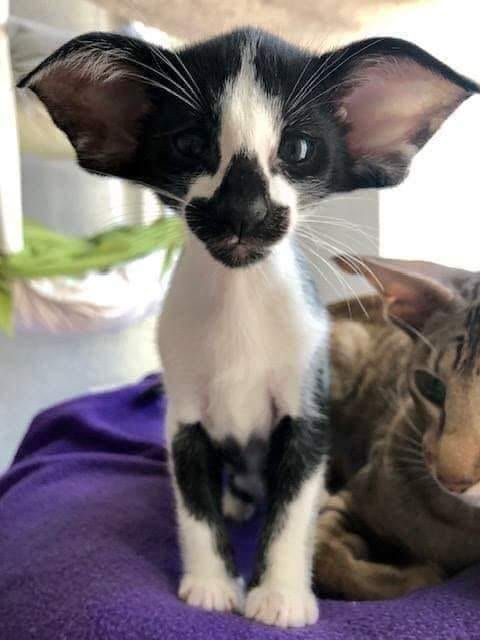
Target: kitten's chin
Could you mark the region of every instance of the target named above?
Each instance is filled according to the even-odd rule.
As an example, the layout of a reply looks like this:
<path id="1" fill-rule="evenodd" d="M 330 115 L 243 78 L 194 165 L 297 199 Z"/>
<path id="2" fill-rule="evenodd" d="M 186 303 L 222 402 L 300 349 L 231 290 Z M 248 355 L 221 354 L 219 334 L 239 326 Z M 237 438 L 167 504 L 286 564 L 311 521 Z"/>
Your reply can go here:
<path id="1" fill-rule="evenodd" d="M 270 252 L 270 249 L 265 247 L 253 247 L 246 244 L 239 243 L 234 245 L 218 244 L 211 243 L 205 246 L 214 259 L 218 261 L 227 267 L 232 269 L 249 267 L 265 259 Z"/>

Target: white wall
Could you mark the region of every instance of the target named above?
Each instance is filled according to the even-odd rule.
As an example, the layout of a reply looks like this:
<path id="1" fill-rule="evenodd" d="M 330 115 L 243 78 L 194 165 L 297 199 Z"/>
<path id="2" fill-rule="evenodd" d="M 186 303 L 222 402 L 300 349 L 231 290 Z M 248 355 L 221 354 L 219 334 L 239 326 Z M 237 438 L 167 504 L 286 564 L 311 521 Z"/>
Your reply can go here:
<path id="1" fill-rule="evenodd" d="M 478 249 L 478 220 L 480 213 L 478 143 L 480 139 L 480 96 L 475 96 L 463 104 L 451 117 L 414 160 L 409 177 L 400 187 L 382 192 L 380 196 L 380 253 L 389 257 L 430 260 L 453 266 L 476 270 L 480 270 L 480 253 Z M 368 35 L 389 35 L 408 39 L 423 47 L 459 72 L 480 82 L 480 39 L 477 34 L 480 18 L 480 2 L 476 0 L 437 0 L 424 6 L 414 6 L 391 18 L 378 21 Z"/>
<path id="2" fill-rule="evenodd" d="M 382 255 L 390 257 L 427 260 L 460 268 L 480 270 L 480 255 L 478 239 L 479 221 L 480 217 L 478 143 L 480 139 L 480 96 L 476 96 L 465 102 L 421 152 L 413 164 L 410 177 L 404 184 L 381 195 L 380 202 L 380 250 Z"/>

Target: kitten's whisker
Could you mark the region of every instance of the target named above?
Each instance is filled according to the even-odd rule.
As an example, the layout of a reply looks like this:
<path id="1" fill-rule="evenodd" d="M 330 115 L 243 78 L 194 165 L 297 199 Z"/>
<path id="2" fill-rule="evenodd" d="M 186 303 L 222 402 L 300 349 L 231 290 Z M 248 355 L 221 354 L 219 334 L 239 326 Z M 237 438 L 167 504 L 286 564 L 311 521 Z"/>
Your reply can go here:
<path id="1" fill-rule="evenodd" d="M 297 79 L 293 87 L 284 104 L 285 109 L 285 113 L 288 114 L 289 108 L 291 101 L 294 96 L 301 81 L 313 59 L 310 57 L 307 61 Z"/>
<path id="2" fill-rule="evenodd" d="M 370 225 L 361 225 L 341 217 L 337 217 L 326 215 L 322 213 L 317 213 L 317 209 L 329 209 L 327 207 L 319 205 L 315 206 L 307 206 L 299 208 L 299 216 L 302 221 L 307 220 L 308 222 L 331 223 L 331 224 L 338 223 L 352 228 L 358 230 L 366 231 L 366 229 L 370 229 L 374 230 L 374 227 Z M 304 215 L 308 213 L 311 215 Z"/>
<path id="3" fill-rule="evenodd" d="M 314 263 L 310 260 L 308 256 L 305 256 L 306 260 L 311 268 L 313 268 L 334 292 L 334 293 L 340 297 L 342 297 L 343 293 L 341 289 L 340 292 L 336 286 L 329 280 L 324 272 Z M 344 284 L 341 281 L 340 284 Z"/>
<path id="4" fill-rule="evenodd" d="M 327 70 L 327 74 L 321 78 L 323 82 L 334 73 L 338 71 L 341 68 L 348 62 L 354 59 L 367 50 L 382 41 L 383 38 L 378 38 L 370 42 L 365 45 L 358 50 L 342 60 L 341 59 L 345 52 L 348 52 L 352 45 L 350 47 L 346 47 L 344 52 L 339 56 L 339 59 L 334 62 L 333 67 Z"/>
<path id="5" fill-rule="evenodd" d="M 347 253 L 342 255 L 342 258 L 350 267 L 356 274 L 362 276 L 364 275 L 363 271 L 367 272 L 375 283 L 378 289 L 382 292 L 384 288 L 383 285 L 374 272 L 365 262 L 358 258 L 348 250 L 348 245 L 342 242 L 341 244 L 347 248 Z M 335 245 L 330 245 L 333 247 Z"/>
<path id="6" fill-rule="evenodd" d="M 311 248 L 308 250 L 314 255 L 333 272 L 336 277 L 342 286 L 350 291 L 350 293 L 356 300 L 362 310 L 368 319 L 368 313 L 363 304 L 351 285 L 342 277 L 339 271 L 335 269 L 325 258 Z M 307 239 L 309 239 L 308 236 L 303 236 Z M 311 264 L 314 265 L 313 261 Z"/>
<path id="7" fill-rule="evenodd" d="M 300 91 L 297 94 L 295 102 L 294 100 L 293 108 L 297 107 L 297 109 L 302 106 L 302 102 L 318 85 L 322 80 L 322 73 L 328 69 L 328 65 L 335 54 L 337 53 L 334 48 L 330 53 L 320 66 L 304 84 Z M 340 54 L 339 59 L 344 55 L 348 48 L 346 48 L 345 51 Z"/>
<path id="8" fill-rule="evenodd" d="M 135 66 L 139 66 L 151 72 L 162 81 L 167 81 L 169 82 L 180 91 L 181 91 L 185 98 L 197 105 L 198 110 L 201 110 L 201 106 L 197 98 L 191 91 L 186 88 L 184 84 L 182 85 L 175 80 L 169 75 L 162 70 L 158 69 L 139 61 L 135 61 Z M 146 76 L 140 76 L 153 83 L 157 82 L 153 79 L 149 78 Z"/>
<path id="9" fill-rule="evenodd" d="M 198 112 L 199 109 L 197 104 L 196 104 L 189 99 L 181 95 L 175 91 L 171 88 L 164 84 L 144 76 L 136 75 L 130 73 L 129 77 L 137 79 L 144 82 L 144 83 L 164 91 L 168 93 L 191 108 L 194 112 Z"/>
<path id="10" fill-rule="evenodd" d="M 182 80 L 191 93 L 192 97 L 195 97 L 201 107 L 201 103 L 205 104 L 205 99 L 197 83 L 189 70 L 175 49 L 168 50 L 173 54 L 183 69 L 188 78 L 181 74 L 179 70 L 172 65 L 173 69 Z M 164 52 L 156 48 L 155 52 L 161 59 L 164 58 L 166 62 L 170 62 Z"/>
<path id="11" fill-rule="evenodd" d="M 204 101 L 205 98 L 198 84 L 190 71 L 181 58 L 176 50 L 172 48 L 172 52 L 175 56 L 185 71 L 194 87 L 199 98 Z"/>
<path id="12" fill-rule="evenodd" d="M 291 124 L 295 123 L 301 116 L 302 112 L 308 109 L 311 104 L 318 102 L 319 98 L 328 93 L 340 88 L 341 87 L 350 84 L 350 80 L 346 80 L 336 84 L 329 88 L 320 92 L 320 93 L 313 96 L 308 100 L 306 102 L 302 102 L 300 106 L 294 114 L 295 118 L 288 118 Z M 308 92 L 310 94 L 315 87 L 312 90 Z"/>
<path id="13" fill-rule="evenodd" d="M 169 50 L 169 51 L 181 65 L 190 78 L 190 83 L 187 79 L 166 55 L 162 50 L 157 47 L 152 46 L 150 50 L 155 57 L 160 60 L 160 65 L 166 64 L 177 76 L 183 84 L 183 88 L 167 74 L 162 70 L 151 67 L 152 71 L 162 77 L 167 78 L 178 87 L 183 89 L 183 92 L 187 94 L 192 100 L 198 104 L 200 110 L 202 109 L 201 100 L 201 96 L 197 84 L 195 89 L 193 84 L 194 80 L 190 73 L 177 53 L 173 50 Z"/>
<path id="14" fill-rule="evenodd" d="M 346 46 L 329 68 L 326 64 L 319 69 L 325 68 L 325 72 L 323 75 L 317 70 L 310 79 L 307 84 L 307 90 L 303 89 L 301 93 L 301 100 L 296 100 L 295 104 L 296 108 L 293 115 L 298 117 L 311 103 L 317 101 L 324 95 L 343 86 L 351 83 L 351 79 L 345 80 L 333 86 L 328 88 L 307 101 L 307 103 L 302 102 L 312 93 L 319 84 L 326 81 L 333 73 L 337 72 L 348 62 L 359 56 L 362 53 L 382 40 L 382 37 L 370 42 L 356 52 L 352 53 L 346 57 L 345 56 L 351 50 L 351 46 Z M 294 118 L 291 122 L 295 122 Z"/>
<path id="15" fill-rule="evenodd" d="M 352 286 L 341 276 L 339 271 L 334 269 L 334 268 L 325 258 L 321 256 L 310 248 L 311 252 L 324 262 L 324 264 L 328 264 L 331 269 L 336 273 L 338 278 L 342 277 L 343 280 L 354 298 L 364 314 L 367 319 L 369 319 L 369 315 L 361 299 L 356 292 Z M 328 249 L 333 250 L 334 253 L 338 253 L 339 249 L 330 243 L 325 241 L 321 241 L 322 245 Z"/>
<path id="16" fill-rule="evenodd" d="M 312 230 L 320 237 L 324 233 L 323 230 L 315 228 L 316 225 L 338 227 L 354 234 L 354 233 L 362 236 L 372 247 L 376 251 L 378 247 L 378 242 L 377 238 L 360 227 L 352 224 L 341 222 L 325 220 L 320 217 L 318 218 L 311 218 L 299 216 L 300 224 L 308 223 L 314 226 Z"/>

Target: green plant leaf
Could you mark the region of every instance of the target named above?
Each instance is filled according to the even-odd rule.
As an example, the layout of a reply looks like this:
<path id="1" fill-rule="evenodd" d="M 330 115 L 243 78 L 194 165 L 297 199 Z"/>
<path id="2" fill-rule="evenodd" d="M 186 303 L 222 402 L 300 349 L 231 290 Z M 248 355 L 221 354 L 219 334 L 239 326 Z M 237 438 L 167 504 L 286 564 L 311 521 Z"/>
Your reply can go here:
<path id="1" fill-rule="evenodd" d="M 13 336 L 13 297 L 10 289 L 7 283 L 0 281 L 0 329 L 8 335 Z"/>
<path id="2" fill-rule="evenodd" d="M 101 233 L 89 238 L 79 238 L 62 234 L 47 228 L 35 221 L 25 220 L 24 225 L 25 249 L 17 254 L 6 256 L 0 256 L 0 329 L 12 336 L 13 330 L 13 304 L 10 284 L 15 279 L 30 279 L 46 277 L 65 276 L 80 277 L 89 271 L 104 271 L 126 262 L 139 258 L 159 249 L 165 250 L 162 275 L 166 272 L 171 265 L 176 254 L 182 247 L 184 238 L 183 223 L 177 216 L 160 217 L 149 225 L 136 225 L 120 227 Z"/>

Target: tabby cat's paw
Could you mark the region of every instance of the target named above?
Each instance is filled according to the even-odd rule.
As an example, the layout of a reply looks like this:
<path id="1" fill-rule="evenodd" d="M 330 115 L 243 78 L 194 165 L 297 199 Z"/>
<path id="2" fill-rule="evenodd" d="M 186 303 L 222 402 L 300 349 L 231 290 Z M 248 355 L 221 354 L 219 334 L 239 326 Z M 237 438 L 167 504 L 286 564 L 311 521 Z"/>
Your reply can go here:
<path id="1" fill-rule="evenodd" d="M 242 611 L 243 607 L 243 591 L 241 581 L 226 577 L 204 577 L 187 574 L 182 579 L 179 589 L 179 597 L 191 606 L 199 607 L 206 610 L 223 612 L 234 611 Z"/>
<path id="2" fill-rule="evenodd" d="M 255 588 L 248 593 L 246 602 L 245 615 L 262 623 L 282 627 L 300 627 L 313 624 L 318 620 L 318 605 L 315 597 L 312 592 L 304 589 L 298 591 L 294 589 L 272 584 L 264 584 Z"/>

